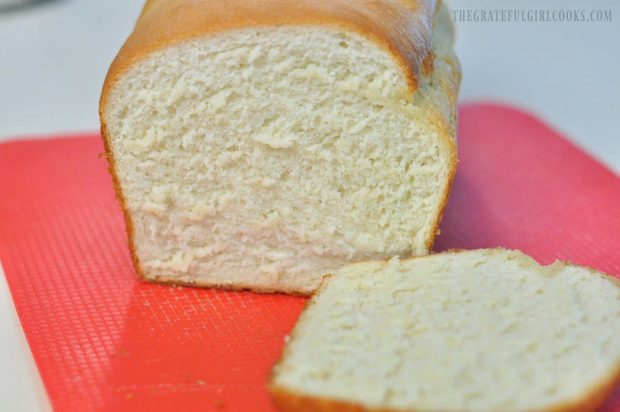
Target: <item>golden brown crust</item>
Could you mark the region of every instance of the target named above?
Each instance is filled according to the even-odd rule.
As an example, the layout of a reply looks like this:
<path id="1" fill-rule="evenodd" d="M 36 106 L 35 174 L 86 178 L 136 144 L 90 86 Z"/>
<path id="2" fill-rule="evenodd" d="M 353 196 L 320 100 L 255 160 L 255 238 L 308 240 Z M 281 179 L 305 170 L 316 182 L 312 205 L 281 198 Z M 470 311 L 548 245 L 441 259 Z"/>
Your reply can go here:
<path id="1" fill-rule="evenodd" d="M 280 387 L 270 387 L 270 394 L 274 403 L 279 410 L 286 412 L 290 411 L 299 412 L 397 412 L 396 410 L 384 408 L 367 408 L 362 405 L 348 402 L 325 398 L 309 396 L 305 396 Z"/>
<path id="2" fill-rule="evenodd" d="M 285 361 L 290 345 L 286 344 L 279 359 L 272 369 L 268 384 L 268 388 L 271 398 L 278 409 L 284 412 L 404 412 L 430 412 L 411 409 L 371 408 L 353 402 L 303 394 L 275 383 L 275 377 L 278 367 Z M 565 402 L 542 409 L 525 411 L 522 412 L 595 412 L 607 399 L 620 383 L 620 362 L 611 368 L 609 374 L 591 387 L 584 390 L 579 396 Z M 298 328 L 306 315 L 307 311 L 316 301 L 318 297 L 333 275 L 325 275 L 320 285 L 305 306 L 290 336 L 289 342 L 295 339 Z M 588 270 L 592 275 L 601 277 L 608 280 L 620 289 L 620 279 L 606 274 L 589 267 L 575 265 L 567 261 L 557 261 L 549 265 L 539 267 L 568 267 L 573 266 Z M 462 249 L 453 249 L 440 253 L 433 254 L 430 256 L 446 255 L 479 251 L 508 251 L 512 249 L 499 248 L 466 250 Z M 402 260 L 423 259 L 429 256 L 415 256 Z M 515 250 L 534 262 L 528 255 L 520 251 Z M 354 264 L 362 265 L 368 262 L 358 262 Z M 435 412 L 459 412 L 457 411 L 431 411 Z M 380 261 L 387 262 L 388 258 Z"/>
<path id="3" fill-rule="evenodd" d="M 531 411 L 532 412 L 594 412 L 599 409 L 620 383 L 620 363 L 611 374 L 592 387 L 584 391 L 582 395 L 578 399 L 551 407 L 543 410 Z"/>
<path id="4" fill-rule="evenodd" d="M 448 9 L 439 2 L 433 22 L 433 53 L 435 60 L 433 75 L 428 79 L 428 83 L 421 88 L 415 97 L 431 119 L 438 133 L 446 143 L 450 157 L 445 185 L 440 196 L 440 204 L 425 245 L 430 254 L 431 252 L 442 217 L 445 210 L 458 165 L 456 130 L 457 118 L 456 104 L 461 80 L 461 71 L 459 62 L 453 50 L 454 34 L 454 26 Z"/>
<path id="5" fill-rule="evenodd" d="M 433 45 L 439 10 L 445 11 L 439 0 L 378 0 L 361 4 L 347 0 L 334 0 L 328 1 L 306 0 L 148 0 L 133 31 L 110 67 L 103 88 L 99 109 L 103 139 L 115 190 L 125 217 L 131 257 L 137 273 L 146 280 L 191 286 L 211 286 L 229 289 L 271 292 L 275 289 L 244 285 L 222 285 L 200 282 L 195 283 L 174 278 L 148 279 L 140 266 L 134 243 L 134 230 L 117 174 L 104 116 L 109 95 L 114 84 L 130 66 L 154 51 L 188 39 L 232 29 L 264 25 L 315 25 L 338 26 L 358 33 L 387 48 L 402 67 L 412 93 L 422 88 L 418 95 L 426 94 L 425 90 L 433 87 L 433 93 L 439 93 L 439 99 L 432 96 L 424 99 L 424 108 L 433 119 L 439 134 L 448 143 L 451 156 L 446 185 L 441 196 L 442 201 L 433 226 L 425 243 L 427 250 L 431 250 L 437 228 L 447 201 L 451 184 L 456 172 L 455 115 L 455 104 L 460 81 L 458 62 L 451 49 L 452 21 L 444 22 L 441 30 L 447 31 L 448 49 L 438 54 Z M 435 59 L 447 62 L 452 71 L 435 73 Z M 305 291 L 283 289 L 278 286 L 277 291 L 294 294 L 307 295 Z"/>
<path id="6" fill-rule="evenodd" d="M 132 263 L 137 274 L 144 280 L 148 280 L 141 269 L 138 256 L 134 246 L 134 228 L 131 216 L 127 207 L 116 170 L 115 160 L 110 147 L 107 130 L 107 126 L 103 120 L 102 112 L 100 112 L 101 126 L 101 134 L 103 139 L 105 154 L 108 164 L 108 170 L 112 178 L 112 182 L 115 193 L 118 200 L 125 219 L 129 250 Z"/>
<path id="7" fill-rule="evenodd" d="M 343 401 L 300 394 L 282 387 L 274 386 L 269 387 L 270 395 L 274 403 L 279 410 L 285 412 L 417 412 L 412 409 L 400 410 L 385 408 L 369 408 L 359 404 Z M 541 410 L 523 411 L 526 412 L 595 412 L 605 401 L 609 397 L 620 382 L 620 365 L 617 372 L 609 379 L 605 379 L 592 390 L 586 391 L 580 399 L 574 402 L 557 405 L 546 409 Z M 435 412 L 458 412 L 456 411 L 432 411 Z"/>
<path id="8" fill-rule="evenodd" d="M 280 285 L 274 286 L 252 285 L 243 284 L 239 283 L 235 284 L 231 284 L 214 282 L 199 278 L 193 278 L 189 279 L 184 277 L 164 277 L 158 276 L 148 277 L 141 275 L 143 280 L 152 283 L 173 285 L 174 286 L 203 288 L 205 287 L 231 291 L 250 291 L 256 293 L 281 293 L 295 296 L 306 297 L 310 296 L 315 292 L 285 287 Z"/>
<path id="9" fill-rule="evenodd" d="M 449 167 L 447 184 L 442 194 L 438 212 L 434 222 L 429 233 L 429 237 L 426 242 L 426 247 L 430 254 L 432 252 L 435 241 L 438 234 L 440 224 L 447 205 L 457 169 L 458 162 L 456 144 L 451 142 L 452 147 L 451 150 L 452 154 Z"/>
<path id="10" fill-rule="evenodd" d="M 289 25 L 316 25 L 341 27 L 351 30 L 371 39 L 387 48 L 401 65 L 406 75 L 412 92 L 416 90 L 421 77 L 431 73 L 433 64 L 431 39 L 433 18 L 437 4 L 435 0 L 378 0 L 363 3 L 340 0 L 321 1 L 315 0 L 148 0 L 133 31 L 123 46 L 109 70 L 101 100 L 101 107 L 105 105 L 110 88 L 124 71 L 134 63 L 154 51 L 185 40 L 229 30 L 260 26 Z"/>

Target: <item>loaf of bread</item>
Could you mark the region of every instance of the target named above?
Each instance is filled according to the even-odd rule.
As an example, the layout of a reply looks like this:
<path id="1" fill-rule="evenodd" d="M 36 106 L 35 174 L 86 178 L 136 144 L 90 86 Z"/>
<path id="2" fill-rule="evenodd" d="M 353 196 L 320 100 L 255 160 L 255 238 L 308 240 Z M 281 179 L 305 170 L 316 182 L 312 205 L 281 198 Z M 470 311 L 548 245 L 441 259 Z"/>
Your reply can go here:
<path id="1" fill-rule="evenodd" d="M 308 294 L 316 288 L 323 274 L 349 262 L 386 257 L 424 255 L 430 250 L 455 170 L 455 104 L 461 73 L 452 49 L 453 31 L 449 13 L 435 0 L 148 0 L 134 30 L 109 69 L 100 103 L 101 127 L 111 171 L 126 220 L 132 254 L 137 271 L 148 280 L 185 284 Z"/>
<path id="2" fill-rule="evenodd" d="M 273 375 L 269 390 L 282 411 L 316 411 L 523 412 L 527 411 L 582 412 L 594 411 L 612 391 L 620 378 L 620 288 L 617 280 L 593 270 L 560 262 L 543 267 L 521 252 L 496 249 L 439 254 L 417 258 L 350 264 L 325 281 L 300 317 Z"/>

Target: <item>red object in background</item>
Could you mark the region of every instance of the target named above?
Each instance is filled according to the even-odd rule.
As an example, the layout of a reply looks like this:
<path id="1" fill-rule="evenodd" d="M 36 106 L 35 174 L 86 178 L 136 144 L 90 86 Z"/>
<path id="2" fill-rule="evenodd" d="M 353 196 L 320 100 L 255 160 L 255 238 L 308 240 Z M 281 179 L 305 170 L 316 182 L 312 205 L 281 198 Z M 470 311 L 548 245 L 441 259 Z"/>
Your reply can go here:
<path id="1" fill-rule="evenodd" d="M 306 300 L 295 297 L 160 286 L 138 281 L 131 266 L 121 213 L 115 199 L 98 135 L 0 144 L 0 256 L 21 321 L 54 408 L 59 411 L 190 410 L 273 411 L 265 389 L 267 377 L 282 348 L 284 337 L 291 329 Z M 620 179 L 533 117 L 512 109 L 491 105 L 468 105 L 461 107 L 459 134 L 460 165 L 435 250 L 500 246 L 522 249 L 544 263 L 563 258 L 620 276 Z M 620 412 L 620 388 L 600 412 Z"/>

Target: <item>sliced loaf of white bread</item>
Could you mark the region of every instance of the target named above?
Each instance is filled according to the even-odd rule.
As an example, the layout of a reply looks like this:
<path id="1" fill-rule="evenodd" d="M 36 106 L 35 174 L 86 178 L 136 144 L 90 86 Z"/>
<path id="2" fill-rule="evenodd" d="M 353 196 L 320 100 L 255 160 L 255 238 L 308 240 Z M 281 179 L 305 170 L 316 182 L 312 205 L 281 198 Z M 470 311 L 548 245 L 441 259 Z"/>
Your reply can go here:
<path id="1" fill-rule="evenodd" d="M 376 261 L 349 265 L 324 283 L 303 312 L 273 373 L 270 389 L 276 403 L 282 411 L 375 411 L 458 412 L 593 411 L 605 400 L 620 378 L 620 288 L 617 280 L 590 269 L 559 262 L 543 267 L 522 252 L 494 249 L 440 254 L 405 260 Z"/>
<path id="2" fill-rule="evenodd" d="M 324 273 L 349 262 L 394 256 L 424 255 L 430 250 L 456 167 L 455 130 L 455 103 L 461 72 L 452 50 L 453 36 L 451 18 L 438 0 L 149 0 L 134 30 L 113 63 L 105 83 L 100 104 L 101 126 L 111 170 L 126 219 L 130 246 L 137 271 L 149 280 L 206 286 L 300 293 L 312 293 Z"/>

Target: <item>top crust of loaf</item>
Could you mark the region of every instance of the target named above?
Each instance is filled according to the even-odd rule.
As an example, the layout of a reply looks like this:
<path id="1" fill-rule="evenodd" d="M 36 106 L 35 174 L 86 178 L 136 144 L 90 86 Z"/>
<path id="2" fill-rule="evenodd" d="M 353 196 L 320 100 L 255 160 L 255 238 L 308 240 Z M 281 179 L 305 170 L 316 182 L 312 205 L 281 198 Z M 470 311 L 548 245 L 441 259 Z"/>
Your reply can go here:
<path id="1" fill-rule="evenodd" d="M 433 17 L 442 2 L 434 0 L 379 0 L 368 2 L 345 0 L 178 0 L 147 0 L 136 26 L 112 64 L 105 82 L 101 105 L 103 107 L 109 91 L 114 82 L 127 68 L 151 52 L 185 40 L 223 31 L 258 26 L 293 25 L 327 25 L 341 27 L 358 33 L 388 48 L 403 69 L 412 92 L 416 91 L 422 79 L 431 75 L 433 71 L 432 28 Z"/>

